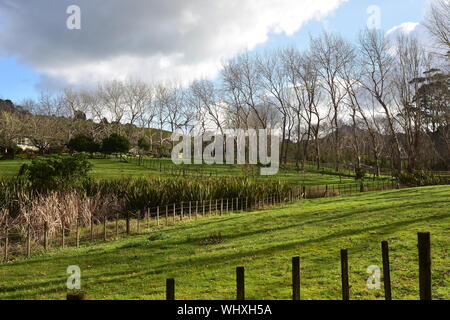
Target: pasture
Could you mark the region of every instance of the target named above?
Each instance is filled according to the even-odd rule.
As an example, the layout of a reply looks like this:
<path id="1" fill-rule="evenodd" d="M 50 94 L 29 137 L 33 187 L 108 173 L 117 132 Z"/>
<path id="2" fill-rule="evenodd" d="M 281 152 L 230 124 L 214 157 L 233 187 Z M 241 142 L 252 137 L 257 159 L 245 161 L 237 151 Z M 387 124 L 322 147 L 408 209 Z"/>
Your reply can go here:
<path id="1" fill-rule="evenodd" d="M 92 170 L 89 174 L 92 178 L 100 180 L 106 180 L 147 177 L 161 177 L 180 176 L 185 175 L 196 178 L 201 177 L 219 177 L 253 175 L 262 180 L 278 180 L 285 181 L 293 185 L 312 186 L 318 185 L 349 184 L 356 184 L 355 179 L 350 172 L 344 172 L 341 176 L 332 170 L 319 170 L 312 166 L 306 166 L 304 170 L 297 170 L 291 166 L 289 169 L 280 169 L 280 172 L 274 176 L 260 176 L 259 168 L 255 166 L 203 165 L 197 165 L 175 166 L 170 159 L 144 159 L 143 165 L 139 165 L 137 158 L 130 158 L 126 160 L 122 160 L 114 158 L 106 159 L 91 159 L 90 161 L 93 166 Z M 0 178 L 7 177 L 13 177 L 17 175 L 22 164 L 31 162 L 27 160 L 2 160 L 0 163 Z M 390 181 L 390 177 L 384 176 L 378 180 Z M 367 180 L 372 181 L 371 177 Z"/>
<path id="2" fill-rule="evenodd" d="M 239 213 L 180 223 L 173 226 L 152 227 L 126 239 L 79 248 L 55 249 L 48 252 L 37 253 L 29 259 L 0 265 L 0 299 L 64 299 L 66 293 L 67 267 L 73 265 L 80 266 L 82 287 L 90 299 L 165 299 L 165 278 L 176 278 L 176 299 L 235 299 L 235 266 L 246 266 L 246 299 L 280 299 L 287 300 L 291 298 L 291 257 L 301 256 L 301 299 L 341 299 L 339 249 L 349 249 L 350 299 L 383 299 L 383 290 L 367 290 L 367 268 L 372 265 L 382 266 L 380 242 L 389 240 L 393 299 L 419 299 L 418 272 L 417 232 L 431 232 L 433 291 L 433 299 L 449 299 L 450 274 L 449 269 L 448 235 L 450 231 L 450 186 L 440 186 L 368 193 L 330 198 L 303 200 L 276 208 L 253 212 Z M 123 164 L 130 172 L 137 169 L 128 164 Z"/>

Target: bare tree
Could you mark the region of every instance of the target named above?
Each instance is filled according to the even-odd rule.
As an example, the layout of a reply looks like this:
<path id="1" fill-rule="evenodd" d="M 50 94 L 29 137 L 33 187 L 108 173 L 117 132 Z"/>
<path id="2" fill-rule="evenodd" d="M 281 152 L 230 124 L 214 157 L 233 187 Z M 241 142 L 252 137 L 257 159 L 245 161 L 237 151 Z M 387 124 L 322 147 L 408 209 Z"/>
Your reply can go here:
<path id="1" fill-rule="evenodd" d="M 423 137 L 423 122 L 424 124 L 423 114 L 418 106 L 416 98 L 419 87 L 419 83 L 413 80 L 421 77 L 426 70 L 425 65 L 426 56 L 417 39 L 403 35 L 398 37 L 396 44 L 397 51 L 395 67 L 393 71 L 394 77 L 394 87 L 396 91 L 394 96 L 394 100 L 398 110 L 398 120 L 405 135 L 405 150 L 408 156 L 408 169 L 411 173 L 415 169 L 420 151 L 419 147 L 420 141 Z"/>
<path id="2" fill-rule="evenodd" d="M 321 37 L 311 39 L 311 51 L 314 52 L 314 56 L 321 79 L 322 87 L 328 94 L 332 112 L 333 110 L 331 121 L 334 133 L 334 137 L 335 167 L 338 172 L 340 168 L 340 152 L 339 117 L 345 96 L 346 96 L 346 91 L 339 76 L 341 71 L 345 65 L 354 61 L 354 54 L 352 46 L 340 36 L 328 33 L 324 33 Z"/>
<path id="3" fill-rule="evenodd" d="M 99 85 L 98 92 L 101 99 L 101 103 L 103 107 L 104 112 L 108 114 L 104 118 L 110 118 L 112 123 L 120 124 L 124 118 L 126 113 L 125 102 L 124 104 L 125 94 L 125 89 L 124 84 L 120 81 L 115 80 Z"/>
<path id="4" fill-rule="evenodd" d="M 431 4 L 430 9 L 427 14 L 424 24 L 427 29 L 431 35 L 434 39 L 437 45 L 448 52 L 450 52 L 450 0 L 434 0 Z"/>
<path id="5" fill-rule="evenodd" d="M 371 30 L 366 30 L 359 36 L 359 51 L 362 68 L 362 74 L 361 85 L 373 96 L 383 109 L 389 127 L 392 143 L 392 164 L 394 169 L 401 172 L 401 148 L 395 127 L 395 120 L 391 110 L 392 98 L 392 79 L 391 75 L 393 67 L 394 60 L 390 52 L 391 46 L 381 31 Z"/>
<path id="6" fill-rule="evenodd" d="M 219 91 L 215 86 L 213 82 L 208 80 L 197 80 L 192 83 L 190 87 L 190 94 L 188 98 L 191 105 L 196 108 L 197 112 L 198 121 L 205 131 L 208 124 L 210 121 L 220 132 L 223 136 L 226 123 L 226 119 L 224 106 L 219 95 Z"/>
<path id="7" fill-rule="evenodd" d="M 129 80 L 123 85 L 124 93 L 123 102 L 125 106 L 125 110 L 127 122 L 133 125 L 137 123 L 142 117 L 145 111 L 147 105 L 150 98 L 151 92 L 149 86 L 145 83 L 141 81 L 137 80 Z"/>
<path id="8" fill-rule="evenodd" d="M 287 85 L 288 81 L 287 76 L 286 69 L 283 63 L 282 54 L 279 50 L 257 57 L 257 70 L 261 75 L 260 79 L 262 87 L 266 93 L 267 101 L 275 106 L 275 107 L 281 115 L 282 142 L 281 147 L 281 156 L 284 157 L 284 163 L 287 164 L 287 158 L 288 144 L 286 140 L 289 113 L 288 94 L 288 90 Z"/>
<path id="9" fill-rule="evenodd" d="M 248 129 L 250 120 L 252 120 L 254 127 L 267 128 L 268 124 L 267 114 L 264 112 L 268 109 L 260 107 L 263 103 L 262 97 L 263 97 L 260 75 L 257 68 L 256 58 L 247 53 L 245 53 L 227 62 L 223 67 L 222 74 L 222 78 L 227 97 L 228 103 L 234 116 L 234 121 L 233 125 L 237 128 L 243 128 Z"/>
<path id="10" fill-rule="evenodd" d="M 0 114 L 0 152 L 4 154 L 8 158 L 15 158 L 16 146 L 19 138 L 24 138 L 20 136 L 23 129 L 23 122 L 20 118 L 20 116 L 9 112 L 2 111 Z"/>

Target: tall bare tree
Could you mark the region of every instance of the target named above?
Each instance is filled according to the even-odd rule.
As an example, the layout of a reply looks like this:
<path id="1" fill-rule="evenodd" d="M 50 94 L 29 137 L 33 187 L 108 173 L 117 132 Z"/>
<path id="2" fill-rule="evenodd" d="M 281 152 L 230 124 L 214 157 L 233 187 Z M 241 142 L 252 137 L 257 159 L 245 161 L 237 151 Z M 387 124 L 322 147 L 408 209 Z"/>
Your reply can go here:
<path id="1" fill-rule="evenodd" d="M 353 63 L 354 59 L 354 53 L 351 44 L 338 35 L 323 32 L 322 36 L 311 39 L 311 51 L 314 52 L 314 57 L 316 61 L 316 66 L 320 74 L 322 87 L 328 94 L 330 104 L 332 108 L 332 114 L 331 121 L 334 134 L 334 159 L 336 171 L 340 171 L 340 151 L 339 118 L 343 105 L 343 101 L 346 95 L 346 90 L 339 75 L 342 69 L 349 63 Z"/>
<path id="2" fill-rule="evenodd" d="M 426 16 L 424 24 L 427 29 L 434 39 L 437 45 L 442 49 L 450 53 L 450 0 L 434 0 L 431 4 L 430 8 Z"/>
<path id="3" fill-rule="evenodd" d="M 382 32 L 375 30 L 365 30 L 360 34 L 359 41 L 359 49 L 360 59 L 363 70 L 362 74 L 361 85 L 373 96 L 383 109 L 390 133 L 392 146 L 392 155 L 391 160 L 392 166 L 396 171 L 401 171 L 402 167 L 401 160 L 401 146 L 398 137 L 396 128 L 394 115 L 391 109 L 393 98 L 392 70 L 394 65 L 394 59 L 391 53 L 391 45 Z"/>

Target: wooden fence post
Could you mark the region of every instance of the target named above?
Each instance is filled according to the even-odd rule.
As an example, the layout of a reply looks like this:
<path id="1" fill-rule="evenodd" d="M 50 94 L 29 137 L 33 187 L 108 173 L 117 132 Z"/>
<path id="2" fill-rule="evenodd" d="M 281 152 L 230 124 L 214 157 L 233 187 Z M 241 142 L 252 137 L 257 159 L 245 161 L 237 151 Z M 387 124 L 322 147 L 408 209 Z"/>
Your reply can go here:
<path id="1" fill-rule="evenodd" d="M 127 235 L 129 235 L 131 230 L 130 229 L 130 212 L 128 211 L 126 215 L 126 231 Z"/>
<path id="2" fill-rule="evenodd" d="M 384 290 L 385 294 L 385 300 L 392 300 L 391 285 L 390 272 L 389 251 L 388 241 L 383 241 L 382 244 L 382 251 L 383 273 Z"/>
<path id="3" fill-rule="evenodd" d="M 72 293 L 67 293 L 66 298 L 66 300 L 79 301 L 83 300 L 87 300 L 87 297 L 85 292 L 70 292 Z"/>
<path id="4" fill-rule="evenodd" d="M 199 202 L 197 199 L 196 203 L 195 216 L 195 220 L 199 219 L 198 218 L 198 214 L 199 204 L 198 206 Z"/>
<path id="5" fill-rule="evenodd" d="M 209 203 L 209 212 L 208 216 L 211 216 L 212 214 L 212 201 L 210 198 Z"/>
<path id="6" fill-rule="evenodd" d="M 183 221 L 184 209 L 184 202 L 181 202 L 181 221 Z"/>
<path id="7" fill-rule="evenodd" d="M 237 267 L 236 270 L 236 286 L 237 294 L 236 299 L 239 300 L 245 300 L 245 271 L 244 267 Z"/>
<path id="8" fill-rule="evenodd" d="M 419 278 L 420 296 L 420 300 L 432 300 L 431 262 L 431 255 L 430 232 L 426 233 L 418 233 L 418 240 L 419 262 Z"/>
<path id="9" fill-rule="evenodd" d="M 62 221 L 61 228 L 61 248 L 64 249 L 65 245 L 65 229 L 64 224 Z"/>
<path id="10" fill-rule="evenodd" d="M 106 242 L 107 240 L 107 217 L 105 213 L 104 220 L 103 240 Z"/>
<path id="11" fill-rule="evenodd" d="M 157 218 L 157 226 L 161 225 L 160 224 L 160 219 L 159 221 L 160 217 L 160 208 L 161 207 L 157 206 L 157 216 L 156 214 Z"/>
<path id="12" fill-rule="evenodd" d="M 9 238 L 9 233 L 8 224 L 6 220 L 5 231 L 4 248 L 4 262 L 7 262 L 8 260 L 8 256 Z"/>
<path id="13" fill-rule="evenodd" d="M 76 248 L 79 248 L 80 244 L 80 217 L 78 213 L 76 224 Z"/>
<path id="14" fill-rule="evenodd" d="M 137 212 L 136 218 L 137 226 L 136 224 L 137 228 L 136 227 L 137 231 L 138 235 L 140 231 L 140 227 L 141 213 L 143 211 L 139 210 Z"/>
<path id="15" fill-rule="evenodd" d="M 189 220 L 192 220 L 192 201 L 189 201 Z"/>
<path id="16" fill-rule="evenodd" d="M 176 221 L 176 203 L 174 203 L 173 206 L 173 223 L 177 222 Z"/>
<path id="17" fill-rule="evenodd" d="M 165 222 L 166 226 L 169 224 L 168 219 L 168 213 L 169 209 L 167 204 L 166 207 L 165 218 Z"/>
<path id="18" fill-rule="evenodd" d="M 293 257 L 292 260 L 292 294 L 293 300 L 300 300 L 300 257 Z"/>
<path id="19" fill-rule="evenodd" d="M 116 213 L 116 217 L 115 226 L 116 239 L 120 238 L 119 237 L 119 213 Z"/>
<path id="20" fill-rule="evenodd" d="M 341 258 L 341 269 L 342 289 L 342 296 L 343 300 L 349 300 L 349 288 L 348 267 L 348 250 L 346 249 L 342 249 L 340 254 Z"/>
<path id="21" fill-rule="evenodd" d="M 94 238 L 93 227 L 94 223 L 93 222 L 93 215 L 91 211 L 90 222 L 90 239 L 92 242 Z"/>
<path id="22" fill-rule="evenodd" d="M 166 280 L 166 300 L 174 301 L 175 299 L 175 280 L 171 278 L 170 278 Z"/>
<path id="23" fill-rule="evenodd" d="M 48 250 L 48 222 L 45 222 L 44 225 L 44 249 L 47 250 Z"/>
<path id="24" fill-rule="evenodd" d="M 31 225 L 29 224 L 27 228 L 27 257 L 29 258 L 31 255 Z"/>

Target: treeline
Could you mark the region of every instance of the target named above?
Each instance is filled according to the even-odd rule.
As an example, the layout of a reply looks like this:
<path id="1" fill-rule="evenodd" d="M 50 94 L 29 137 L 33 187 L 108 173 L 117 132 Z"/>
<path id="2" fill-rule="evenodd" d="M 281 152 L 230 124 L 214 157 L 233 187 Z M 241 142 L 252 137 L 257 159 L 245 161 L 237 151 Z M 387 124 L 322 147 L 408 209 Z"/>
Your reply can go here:
<path id="1" fill-rule="evenodd" d="M 146 83 L 134 80 L 103 83 L 93 90 L 74 91 L 69 88 L 55 95 L 43 93 L 37 101 L 26 101 L 21 105 L 33 115 L 3 112 L 0 116 L 0 151 L 10 147 L 18 137 L 28 137 L 40 151 L 54 145 L 66 145 L 70 139 L 80 134 L 91 137 L 98 142 L 115 132 L 124 136 L 135 146 L 139 141 L 150 145 L 149 151 L 159 155 L 169 155 L 172 143 L 167 132 L 181 131 L 186 134 L 200 134 L 211 131 L 223 132 L 227 129 L 278 128 L 282 137 L 281 152 L 282 162 L 295 161 L 300 168 L 307 161 L 314 161 L 319 167 L 322 162 L 332 163 L 338 171 L 349 162 L 356 171 L 369 164 L 378 175 L 386 165 L 397 172 L 406 169 L 411 172 L 420 169 L 450 170 L 450 46 L 448 42 L 448 21 L 442 13 L 450 10 L 445 1 L 437 1 L 427 19 L 426 25 L 439 48 L 431 51 L 411 36 L 400 36 L 391 42 L 382 31 L 370 30 L 362 31 L 358 39 L 352 43 L 336 34 L 326 33 L 311 39 L 309 48 L 303 51 L 290 48 L 259 54 L 244 53 L 225 63 L 218 81 L 198 80 L 187 86 L 174 83 Z"/>

